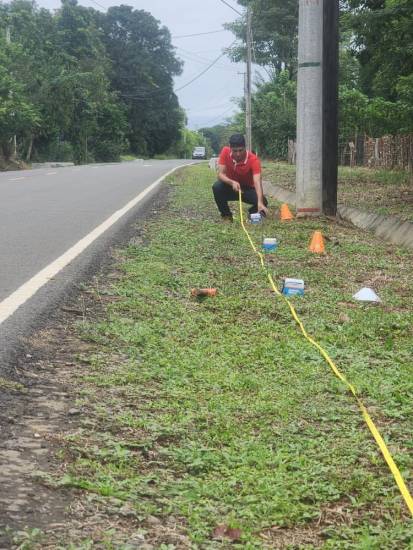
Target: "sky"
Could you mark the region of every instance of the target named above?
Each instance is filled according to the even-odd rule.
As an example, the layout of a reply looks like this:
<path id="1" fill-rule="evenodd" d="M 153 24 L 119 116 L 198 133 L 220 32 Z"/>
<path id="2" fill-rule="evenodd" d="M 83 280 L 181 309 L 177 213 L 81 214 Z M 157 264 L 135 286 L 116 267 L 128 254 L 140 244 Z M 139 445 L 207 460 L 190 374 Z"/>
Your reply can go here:
<path id="1" fill-rule="evenodd" d="M 126 4 L 149 12 L 165 26 L 169 29 L 172 35 L 172 43 L 176 49 L 176 54 L 184 63 L 183 74 L 175 79 L 175 89 L 181 87 L 198 75 L 233 42 L 234 36 L 231 32 L 223 30 L 223 24 L 233 21 L 239 17 L 233 10 L 220 0 L 125 0 L 118 2 L 108 0 L 77 0 L 80 5 L 102 10 L 115 5 Z M 189 128 L 195 129 L 220 123 L 238 110 L 232 99 L 243 97 L 244 80 L 243 73 L 245 69 L 244 65 L 233 63 L 224 55 L 209 71 L 177 94 L 180 104 L 186 110 Z M 52 10 L 60 6 L 60 0 L 35 0 L 38 5 Z M 201 33 L 219 31 L 215 33 L 193 37 L 179 38 L 184 35 Z M 242 9 L 234 0 L 225 0 L 238 11 Z"/>

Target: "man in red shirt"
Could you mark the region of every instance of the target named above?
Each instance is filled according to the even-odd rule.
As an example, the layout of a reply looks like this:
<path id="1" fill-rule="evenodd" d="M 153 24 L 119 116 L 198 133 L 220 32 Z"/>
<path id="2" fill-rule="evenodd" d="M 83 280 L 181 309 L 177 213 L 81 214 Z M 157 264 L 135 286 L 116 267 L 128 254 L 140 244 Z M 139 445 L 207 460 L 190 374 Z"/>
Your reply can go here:
<path id="1" fill-rule="evenodd" d="M 220 154 L 218 165 L 218 180 L 213 186 L 213 190 L 215 201 L 223 219 L 232 221 L 232 214 L 227 201 L 239 201 L 239 190 L 241 190 L 242 201 L 252 205 L 249 210 L 249 214 L 259 212 L 266 215 L 268 202 L 263 193 L 261 177 L 261 164 L 259 158 L 251 152 L 246 150 L 244 136 L 240 134 L 235 134 L 230 137 L 229 146 L 223 148 Z"/>

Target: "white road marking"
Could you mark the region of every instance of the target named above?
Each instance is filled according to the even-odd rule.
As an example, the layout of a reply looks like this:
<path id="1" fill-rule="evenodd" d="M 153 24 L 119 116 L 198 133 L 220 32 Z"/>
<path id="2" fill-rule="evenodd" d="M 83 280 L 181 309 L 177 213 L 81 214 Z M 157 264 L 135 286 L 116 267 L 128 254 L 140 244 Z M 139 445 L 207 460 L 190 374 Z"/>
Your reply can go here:
<path id="1" fill-rule="evenodd" d="M 49 172 L 44 175 L 49 175 L 47 176 L 57 174 L 56 170 L 55 172 Z"/>
<path id="2" fill-rule="evenodd" d="M 189 165 L 181 165 L 174 168 L 153 183 L 129 202 L 122 208 L 113 214 L 68 250 L 22 285 L 15 291 L 0 303 L 0 325 L 7 319 L 22 305 L 28 300 L 43 286 L 79 255 L 91 244 L 131 209 L 136 205 L 168 176 L 178 169 Z"/>
<path id="3" fill-rule="evenodd" d="M 26 178 L 24 177 L 18 177 L 16 178 L 12 178 L 8 180 L 10 181 L 16 181 L 21 180 Z"/>
<path id="4" fill-rule="evenodd" d="M 154 165 L 151 164 L 144 164 L 143 167 L 150 167 Z"/>

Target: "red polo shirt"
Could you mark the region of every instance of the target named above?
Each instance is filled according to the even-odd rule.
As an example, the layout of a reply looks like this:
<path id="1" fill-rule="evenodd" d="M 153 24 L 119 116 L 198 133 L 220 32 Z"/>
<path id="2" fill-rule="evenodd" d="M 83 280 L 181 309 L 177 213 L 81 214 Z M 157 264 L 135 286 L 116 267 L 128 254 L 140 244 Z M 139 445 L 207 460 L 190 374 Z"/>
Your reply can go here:
<path id="1" fill-rule="evenodd" d="M 245 160 L 237 163 L 233 160 L 230 147 L 226 146 L 221 151 L 218 164 L 226 166 L 226 174 L 229 178 L 239 182 L 242 187 L 254 187 L 253 179 L 253 175 L 261 173 L 261 164 L 259 158 L 248 150 L 247 152 Z"/>

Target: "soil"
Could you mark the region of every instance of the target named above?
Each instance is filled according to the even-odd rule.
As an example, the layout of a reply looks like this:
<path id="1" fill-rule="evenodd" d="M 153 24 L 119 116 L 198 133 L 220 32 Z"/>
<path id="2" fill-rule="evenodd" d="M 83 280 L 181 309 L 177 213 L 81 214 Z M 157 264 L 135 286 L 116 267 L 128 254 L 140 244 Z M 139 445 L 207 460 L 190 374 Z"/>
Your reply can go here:
<path id="1" fill-rule="evenodd" d="M 24 162 L 25 161 L 17 160 L 15 161 L 10 159 L 6 161 L 6 160 L 0 158 L 0 171 L 8 171 L 21 170 L 28 169 L 29 165 Z"/>

